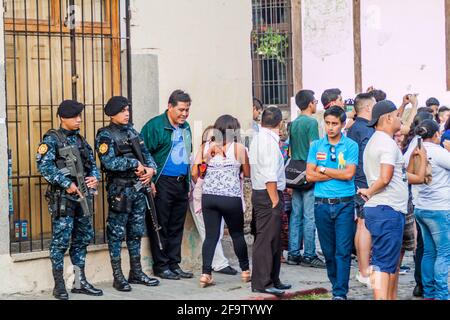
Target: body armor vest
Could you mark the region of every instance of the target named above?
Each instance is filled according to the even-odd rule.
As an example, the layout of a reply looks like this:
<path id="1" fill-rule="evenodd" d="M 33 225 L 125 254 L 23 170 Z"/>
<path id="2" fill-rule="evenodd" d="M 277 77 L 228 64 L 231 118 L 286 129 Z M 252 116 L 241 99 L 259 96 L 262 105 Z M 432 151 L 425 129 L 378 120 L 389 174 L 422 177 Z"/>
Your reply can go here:
<path id="1" fill-rule="evenodd" d="M 133 151 L 132 145 L 130 141 L 134 134 L 128 130 L 122 130 L 118 125 L 112 124 L 100 130 L 107 130 L 110 134 L 115 144 L 115 148 L 114 149 L 116 157 L 123 157 L 131 159 L 137 159 Z M 107 175 L 108 180 L 116 178 L 131 179 L 136 179 L 135 169 L 128 170 L 124 171 L 108 171 L 102 166 L 104 171 Z"/>
<path id="2" fill-rule="evenodd" d="M 55 130 L 56 129 L 51 129 L 44 135 L 44 139 L 47 136 L 51 136 L 55 137 L 57 142 L 56 155 L 56 166 L 60 169 L 64 169 L 66 166 L 66 159 L 59 154 L 59 149 L 66 147 L 72 147 L 78 149 L 81 157 L 84 169 L 85 175 L 86 175 L 90 172 L 92 168 L 92 164 L 89 160 L 89 151 L 88 144 L 84 137 L 76 133 L 76 145 L 70 144 L 65 133 L 61 129 Z M 72 182 L 75 182 L 75 178 L 71 176 Z"/>

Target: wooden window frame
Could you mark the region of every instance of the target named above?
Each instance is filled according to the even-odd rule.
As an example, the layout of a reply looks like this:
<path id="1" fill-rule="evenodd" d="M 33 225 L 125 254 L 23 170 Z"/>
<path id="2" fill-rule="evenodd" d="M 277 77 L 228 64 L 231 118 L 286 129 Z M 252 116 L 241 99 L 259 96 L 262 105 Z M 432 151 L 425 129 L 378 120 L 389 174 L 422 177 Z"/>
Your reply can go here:
<path id="1" fill-rule="evenodd" d="M 290 11 L 286 17 L 286 21 L 281 23 L 271 23 L 269 26 L 277 30 L 281 33 L 288 36 L 289 40 L 289 46 L 288 50 L 291 50 L 290 58 L 293 62 L 287 62 L 286 71 L 286 77 L 287 99 L 286 104 L 276 104 L 289 109 L 291 104 L 290 98 L 293 94 L 294 86 L 293 63 L 294 65 L 293 52 L 293 47 L 292 14 L 292 0 L 285 0 L 286 4 L 285 8 Z M 254 93 L 254 97 L 261 98 L 263 101 L 263 82 L 255 79 L 257 78 L 261 79 L 263 71 L 262 60 L 254 59 L 252 55 L 252 71 L 254 79 L 252 84 Z M 266 31 L 267 26 L 265 25 L 253 24 L 252 29 L 252 33 L 261 34 Z M 279 0 L 277 2 L 285 2 L 283 1 Z M 267 8 L 271 8 L 268 5 Z M 259 84 L 258 86 L 255 84 Z"/>
<path id="2" fill-rule="evenodd" d="M 353 31 L 354 53 L 354 69 L 355 93 L 359 93 L 363 92 L 362 85 L 362 58 L 361 35 L 361 0 L 353 0 Z"/>
<path id="3" fill-rule="evenodd" d="M 50 18 L 45 20 L 27 19 L 18 19 L 6 18 L 4 19 L 5 31 L 26 32 L 49 32 L 49 21 L 50 23 L 50 32 L 55 33 L 70 33 L 70 29 L 63 24 L 61 20 L 61 0 L 50 0 Z M 105 11 L 105 19 L 104 23 L 87 21 L 84 22 L 84 30 L 81 25 L 74 30 L 78 33 L 92 34 L 98 34 L 109 35 L 114 34 L 111 28 L 110 18 L 112 9 L 112 14 L 116 14 L 118 3 L 116 0 L 112 0 L 110 1 L 106 0 Z"/>

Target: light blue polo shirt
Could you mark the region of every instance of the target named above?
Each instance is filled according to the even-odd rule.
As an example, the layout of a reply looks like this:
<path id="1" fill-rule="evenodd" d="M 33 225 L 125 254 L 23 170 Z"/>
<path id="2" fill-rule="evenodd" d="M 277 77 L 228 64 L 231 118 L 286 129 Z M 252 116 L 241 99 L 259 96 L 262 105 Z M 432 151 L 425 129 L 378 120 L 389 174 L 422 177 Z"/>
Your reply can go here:
<path id="1" fill-rule="evenodd" d="M 335 161 L 332 161 L 332 145 L 328 142 L 328 135 L 319 140 L 314 141 L 311 145 L 308 156 L 307 163 L 334 169 L 344 169 L 349 165 L 358 165 L 358 160 L 359 148 L 356 142 L 342 135 L 341 139 L 337 145 L 335 145 Z M 315 197 L 326 198 L 337 198 L 353 196 L 355 195 L 354 177 L 350 181 L 346 181 L 333 179 L 325 182 L 316 182 L 314 192 Z"/>

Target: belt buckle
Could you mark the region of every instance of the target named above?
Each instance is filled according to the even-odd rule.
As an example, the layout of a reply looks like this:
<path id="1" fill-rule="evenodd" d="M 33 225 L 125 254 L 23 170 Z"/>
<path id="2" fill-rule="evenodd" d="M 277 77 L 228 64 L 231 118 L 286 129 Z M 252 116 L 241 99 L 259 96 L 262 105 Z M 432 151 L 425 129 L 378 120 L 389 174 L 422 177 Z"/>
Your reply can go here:
<path id="1" fill-rule="evenodd" d="M 328 198 L 327 201 L 329 205 L 333 205 L 338 203 L 337 199 Z"/>
<path id="2" fill-rule="evenodd" d="M 178 181 L 176 182 L 180 182 L 184 181 L 184 176 L 178 176 L 176 180 Z"/>

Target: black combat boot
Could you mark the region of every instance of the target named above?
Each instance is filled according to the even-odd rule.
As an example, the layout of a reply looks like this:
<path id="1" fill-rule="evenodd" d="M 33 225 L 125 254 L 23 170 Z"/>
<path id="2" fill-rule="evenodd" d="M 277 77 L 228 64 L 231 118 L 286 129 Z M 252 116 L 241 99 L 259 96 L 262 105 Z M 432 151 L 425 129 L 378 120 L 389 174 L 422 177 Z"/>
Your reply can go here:
<path id="1" fill-rule="evenodd" d="M 138 257 L 130 257 L 130 271 L 128 281 L 133 284 L 140 284 L 148 286 L 158 286 L 160 282 L 160 281 L 154 278 L 152 278 L 148 276 L 142 271 L 141 260 L 141 256 L 136 256 Z"/>
<path id="2" fill-rule="evenodd" d="M 67 291 L 65 285 L 63 274 L 63 269 L 58 269 L 53 268 L 52 271 L 55 284 L 55 286 L 53 290 L 53 295 L 56 299 L 63 300 L 68 300 L 69 296 Z"/>
<path id="3" fill-rule="evenodd" d="M 113 275 L 114 279 L 113 286 L 116 290 L 121 291 L 128 292 L 132 290 L 132 289 L 128 282 L 125 278 L 122 271 L 121 266 L 121 260 L 120 258 L 118 259 L 111 259 L 111 262 L 113 271 Z"/>
<path id="4" fill-rule="evenodd" d="M 93 285 L 88 282 L 85 275 L 85 271 L 84 267 L 82 267 L 74 266 L 75 277 L 73 287 L 71 291 L 73 293 L 80 294 L 84 294 L 94 296 L 101 296 L 103 295 L 103 291 L 94 287 Z"/>

